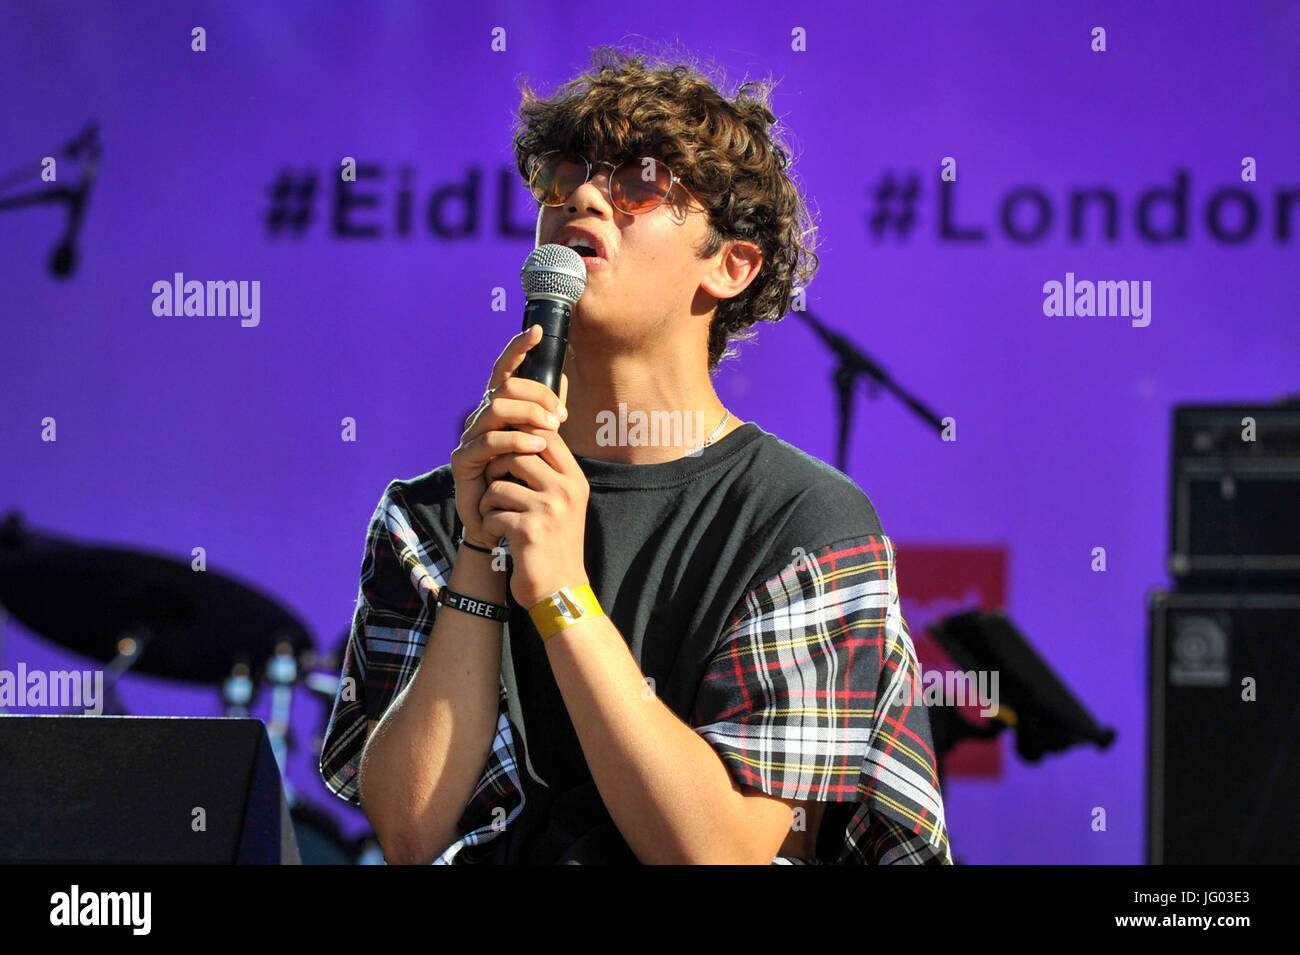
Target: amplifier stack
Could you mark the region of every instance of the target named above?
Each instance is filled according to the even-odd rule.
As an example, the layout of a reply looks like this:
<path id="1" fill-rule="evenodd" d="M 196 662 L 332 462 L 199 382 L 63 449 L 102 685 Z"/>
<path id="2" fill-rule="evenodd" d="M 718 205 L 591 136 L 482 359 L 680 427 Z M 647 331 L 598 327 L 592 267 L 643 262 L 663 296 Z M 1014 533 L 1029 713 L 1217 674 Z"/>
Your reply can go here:
<path id="1" fill-rule="evenodd" d="M 1175 407 L 1173 424 L 1168 565 L 1175 587 L 1151 593 L 1148 602 L 1150 720 L 1147 799 L 1147 862 L 1152 863 L 1300 863 L 1300 829 L 1290 819 L 1289 808 L 1300 801 L 1300 545 L 1300 404 L 1293 400 L 1276 405 L 1204 405 Z"/>

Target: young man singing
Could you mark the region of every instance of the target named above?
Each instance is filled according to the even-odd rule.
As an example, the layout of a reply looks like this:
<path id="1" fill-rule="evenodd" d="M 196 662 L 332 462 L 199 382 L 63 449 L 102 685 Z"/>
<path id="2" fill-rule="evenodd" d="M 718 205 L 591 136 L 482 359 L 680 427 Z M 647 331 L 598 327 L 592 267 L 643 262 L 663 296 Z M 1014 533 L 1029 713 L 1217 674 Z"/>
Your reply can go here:
<path id="1" fill-rule="evenodd" d="M 952 863 L 928 717 L 917 693 L 920 671 L 898 598 L 894 548 L 866 495 L 846 476 L 724 408 L 710 381 L 729 344 L 757 322 L 779 320 L 816 268 L 808 213 L 789 172 L 763 88 L 744 87 L 730 100 L 691 67 L 658 66 L 602 49 L 588 71 L 543 100 L 525 86 L 514 148 L 519 170 L 538 201 L 537 243 L 576 244 L 587 267 L 588 285 L 574 312 L 561 395 L 512 374 L 539 336 L 533 327 L 508 343 L 448 465 L 387 487 L 369 526 L 359 598 L 320 767 L 330 788 L 366 811 L 390 863 Z M 684 440 L 610 442 L 610 418 L 681 420 Z"/>

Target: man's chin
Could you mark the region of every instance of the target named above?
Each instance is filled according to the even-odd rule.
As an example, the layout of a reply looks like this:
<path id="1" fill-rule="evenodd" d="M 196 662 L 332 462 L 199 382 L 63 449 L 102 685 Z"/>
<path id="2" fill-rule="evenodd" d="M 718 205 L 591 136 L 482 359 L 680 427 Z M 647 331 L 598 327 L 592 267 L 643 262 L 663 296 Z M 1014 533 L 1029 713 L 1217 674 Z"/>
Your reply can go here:
<path id="1" fill-rule="evenodd" d="M 572 313 L 573 322 L 590 326 L 606 326 L 619 320 L 598 302 L 589 300 L 585 294 L 575 306 Z"/>
<path id="2" fill-rule="evenodd" d="M 624 340 L 637 325 L 644 320 L 644 316 L 628 309 L 614 309 L 595 303 L 580 301 L 572 313 L 570 341 L 586 342 L 589 347 L 615 346 L 615 342 Z"/>

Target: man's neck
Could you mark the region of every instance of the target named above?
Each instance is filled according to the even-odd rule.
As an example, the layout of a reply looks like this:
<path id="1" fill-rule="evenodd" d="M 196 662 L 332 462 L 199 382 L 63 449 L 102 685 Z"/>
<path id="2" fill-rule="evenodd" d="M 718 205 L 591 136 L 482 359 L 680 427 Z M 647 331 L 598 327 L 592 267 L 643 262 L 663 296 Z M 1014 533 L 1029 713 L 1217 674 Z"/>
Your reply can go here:
<path id="1" fill-rule="evenodd" d="M 614 361 L 591 362 L 589 368 L 571 355 L 564 370 L 569 382 L 566 406 L 570 414 L 559 432 L 572 453 L 596 460 L 632 464 L 651 464 L 677 460 L 711 439 L 714 443 L 743 424 L 733 413 L 728 419 L 727 410 L 717 396 L 706 368 L 688 369 L 679 364 L 619 355 Z"/>

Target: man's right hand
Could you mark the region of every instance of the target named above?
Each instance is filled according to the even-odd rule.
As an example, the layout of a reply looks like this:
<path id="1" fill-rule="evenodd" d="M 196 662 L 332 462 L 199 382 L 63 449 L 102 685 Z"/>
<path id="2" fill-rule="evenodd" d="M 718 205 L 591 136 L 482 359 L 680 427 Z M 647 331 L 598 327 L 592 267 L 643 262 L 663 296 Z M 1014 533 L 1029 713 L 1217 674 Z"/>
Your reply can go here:
<path id="1" fill-rule="evenodd" d="M 567 376 L 561 375 L 561 396 L 557 396 L 546 385 L 514 375 L 529 350 L 541 341 L 541 325 L 534 325 L 511 339 L 494 365 L 485 398 L 466 421 L 460 444 L 451 454 L 451 467 L 455 485 L 456 506 L 467 542 L 491 550 L 496 542 L 486 540 L 478 505 L 487 488 L 485 472 L 491 459 L 506 453 L 537 453 L 547 446 L 543 434 L 557 430 L 568 413 L 561 414 L 562 396 L 567 393 Z"/>

